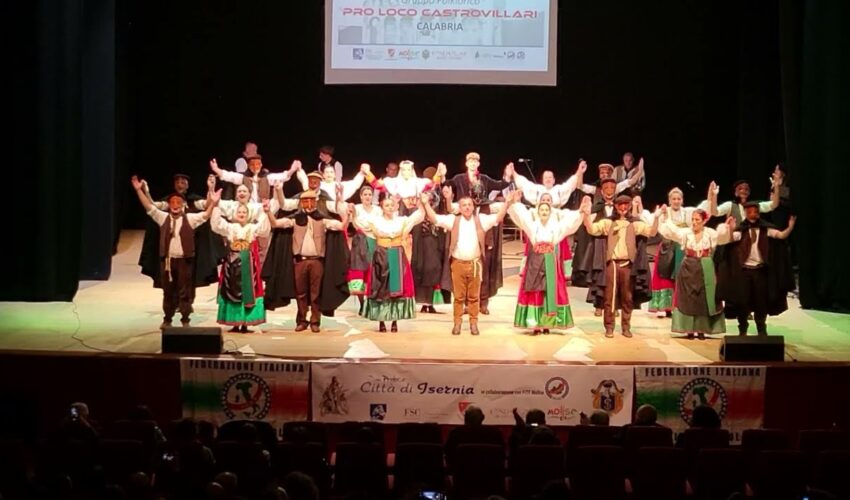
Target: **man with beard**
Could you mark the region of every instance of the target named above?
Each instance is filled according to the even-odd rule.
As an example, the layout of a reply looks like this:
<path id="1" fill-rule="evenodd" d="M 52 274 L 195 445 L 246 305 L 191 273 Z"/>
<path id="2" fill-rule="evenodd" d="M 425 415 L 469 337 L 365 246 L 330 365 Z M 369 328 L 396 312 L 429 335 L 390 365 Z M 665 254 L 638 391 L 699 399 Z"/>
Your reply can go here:
<path id="1" fill-rule="evenodd" d="M 751 313 L 755 321 L 758 335 L 767 335 L 766 322 L 767 315 L 777 315 L 787 310 L 787 293 L 794 289 L 794 283 L 787 256 L 787 246 L 784 241 L 790 234 L 796 224 L 796 217 L 791 216 L 785 229 L 780 231 L 759 217 L 763 208 L 756 202 L 746 202 L 744 206 L 744 219 L 733 232 L 733 241 L 737 242 L 729 246 L 724 264 L 718 268 L 718 296 L 726 301 L 726 318 L 737 318 L 739 335 L 746 335 L 749 327 L 748 320 Z"/>
<path id="2" fill-rule="evenodd" d="M 144 183 L 134 175 L 131 180 L 134 189 L 146 212 L 159 228 L 160 235 L 159 239 L 160 285 L 163 290 L 163 309 L 164 315 L 161 328 L 170 327 L 175 313 L 179 310 L 181 314 L 181 323 L 184 327 L 189 325 L 195 293 L 194 272 L 195 240 L 194 233 L 196 228 L 208 220 L 214 207 L 220 198 L 220 192 L 212 193 L 203 212 L 186 214 L 185 197 L 179 193 L 173 193 L 167 197 L 168 211 L 157 209 L 143 190 Z"/>
<path id="3" fill-rule="evenodd" d="M 632 310 L 642 302 L 649 300 L 649 274 L 645 238 L 656 235 L 660 209 L 656 209 L 652 225 L 648 224 L 632 216 L 632 198 L 626 195 L 620 195 L 614 201 L 615 212 L 610 217 L 595 219 L 584 203 L 585 217 L 585 227 L 589 235 L 599 237 L 604 236 L 600 250 L 604 266 L 604 277 L 601 283 L 593 282 L 603 297 L 605 337 L 613 337 L 615 309 L 621 309 L 621 321 L 622 335 L 627 338 L 632 337 L 630 322 Z"/>
<path id="4" fill-rule="evenodd" d="M 328 230 L 342 231 L 348 221 L 348 213 L 342 201 L 342 186 L 337 185 L 336 198 L 337 212 L 342 213 L 342 220 L 337 220 L 325 217 L 318 210 L 318 190 L 306 190 L 299 195 L 300 211 L 290 218 L 278 220 L 272 212 L 267 212 L 272 227 L 293 228 L 292 249 L 294 260 L 294 273 L 297 310 L 295 331 L 304 331 L 309 325 L 311 332 L 320 332 L 321 314 L 320 295 L 322 291 L 326 252 L 326 235 Z M 310 312 L 309 324 L 307 317 L 308 308 Z"/>
<path id="5" fill-rule="evenodd" d="M 502 180 L 496 180 L 479 172 L 480 162 L 480 155 L 475 152 L 469 152 L 465 158 L 466 172 L 455 176 L 446 183 L 451 187 L 453 196 L 457 199 L 470 198 L 480 214 L 492 214 L 489 195 L 494 191 L 501 191 L 509 187 L 514 174 L 514 166 L 512 162 L 505 166 Z M 486 231 L 484 246 L 486 251 L 483 258 L 483 269 L 480 290 L 480 314 L 489 314 L 489 298 L 496 295 L 503 282 L 502 265 L 502 247 L 501 218 L 498 223 Z"/>
<path id="6" fill-rule="evenodd" d="M 193 273 L 194 285 L 191 290 L 193 300 L 195 287 L 202 287 L 218 282 L 218 264 L 225 254 L 225 247 L 223 241 L 211 231 L 209 225 L 200 225 L 194 232 L 194 244 Z M 160 229 L 153 221 L 149 221 L 146 225 L 144 238 L 138 262 L 142 269 L 142 274 L 151 278 L 155 288 L 160 288 L 161 284 L 159 243 Z M 183 197 L 186 213 L 202 213 L 207 207 L 209 196 L 214 192 L 215 180 L 211 175 L 207 180 L 207 199 L 189 191 L 189 175 L 178 173 L 173 176 L 173 191 Z M 146 182 L 142 180 L 142 192 L 151 204 L 159 210 L 167 211 L 169 207 L 168 197 L 153 201 Z"/>

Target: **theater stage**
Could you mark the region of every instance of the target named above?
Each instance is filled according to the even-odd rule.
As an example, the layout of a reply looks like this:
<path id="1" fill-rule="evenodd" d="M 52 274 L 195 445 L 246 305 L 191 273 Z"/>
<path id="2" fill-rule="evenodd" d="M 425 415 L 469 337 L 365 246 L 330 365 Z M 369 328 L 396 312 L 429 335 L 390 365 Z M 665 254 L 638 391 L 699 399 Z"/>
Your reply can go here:
<path id="1" fill-rule="evenodd" d="M 659 319 L 642 310 L 633 313 L 633 338 L 604 338 L 601 318 L 594 316 L 592 307 L 584 301 L 586 289 L 569 288 L 576 327 L 559 334 L 531 336 L 511 327 L 518 283 L 519 242 L 505 242 L 505 285 L 490 304 L 491 315 L 480 317 L 481 335 L 475 338 L 466 331 L 460 336 L 451 336 L 451 305 L 436 306 L 442 314 L 418 314 L 416 319 L 400 322 L 400 333 L 377 333 L 377 324 L 358 318 L 356 298 L 350 298 L 332 318 L 323 318 L 322 333 L 294 332 L 295 304 L 268 313 L 267 323 L 254 328 L 253 334 L 225 334 L 225 350 L 251 352 L 264 356 L 315 359 L 377 359 L 407 361 L 526 362 L 603 363 L 708 363 L 718 361 L 720 339 L 690 340 L 671 336 L 669 319 Z M 31 350 L 65 352 L 157 353 L 160 349 L 161 292 L 151 287 L 151 280 L 140 274 L 137 262 L 142 240 L 142 231 L 124 231 L 113 264 L 111 280 L 103 282 L 83 282 L 73 303 L 0 303 L 0 350 Z M 801 310 L 797 300 L 789 300 L 789 311 L 768 321 L 769 333 L 786 336 L 786 361 L 813 362 L 850 362 L 850 315 Z M 198 289 L 192 326 L 214 326 L 216 313 L 215 285 Z M 732 321 L 727 326 L 734 332 L 737 326 Z"/>

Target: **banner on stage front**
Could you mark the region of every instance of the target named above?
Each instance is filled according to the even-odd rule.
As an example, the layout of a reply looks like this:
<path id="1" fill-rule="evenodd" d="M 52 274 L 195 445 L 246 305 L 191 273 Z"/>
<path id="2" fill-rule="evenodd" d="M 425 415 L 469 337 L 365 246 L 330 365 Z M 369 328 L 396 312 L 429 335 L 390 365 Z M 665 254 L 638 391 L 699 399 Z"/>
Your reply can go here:
<path id="1" fill-rule="evenodd" d="M 516 408 L 523 417 L 528 409 L 544 410 L 549 425 L 574 425 L 579 423 L 581 413 L 589 414 L 599 409 L 609 412 L 612 426 L 631 422 L 634 374 L 632 366 L 578 366 L 352 363 L 317 362 L 312 364 L 312 420 L 327 422 L 362 421 L 381 421 L 386 423 L 433 422 L 444 424 L 462 424 L 464 411 L 471 405 L 479 406 L 485 413 L 485 425 L 513 425 L 512 409 Z"/>
<path id="2" fill-rule="evenodd" d="M 309 364 L 304 362 L 296 362 L 268 359 L 244 360 L 224 360 L 193 358 L 183 358 L 181 362 L 181 389 L 183 416 L 210 421 L 218 425 L 234 420 L 265 420 L 277 427 L 285 421 L 307 420 L 309 404 L 308 398 Z"/>
<path id="3" fill-rule="evenodd" d="M 732 442 L 739 444 L 742 430 L 761 427 L 763 422 L 765 373 L 766 367 L 762 366 L 640 366 L 635 368 L 636 405 L 651 404 L 658 410 L 658 423 L 673 429 L 675 436 L 690 426 L 694 408 L 700 405 L 708 405 L 716 410 L 722 421 L 722 427 L 730 431 Z"/>

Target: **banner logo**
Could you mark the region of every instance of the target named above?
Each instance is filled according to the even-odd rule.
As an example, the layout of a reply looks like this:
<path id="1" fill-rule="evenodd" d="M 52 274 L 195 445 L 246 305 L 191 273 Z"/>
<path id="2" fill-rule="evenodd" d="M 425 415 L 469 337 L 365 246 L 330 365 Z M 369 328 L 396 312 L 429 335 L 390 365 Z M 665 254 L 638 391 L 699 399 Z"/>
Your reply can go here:
<path id="1" fill-rule="evenodd" d="M 322 399 L 320 405 L 320 411 L 321 415 L 347 415 L 349 411 L 348 409 L 347 392 L 348 392 L 338 380 L 336 376 L 332 376 L 330 384 L 322 391 Z"/>
<path id="2" fill-rule="evenodd" d="M 562 377 L 552 377 L 546 383 L 544 389 L 545 393 L 548 398 L 558 400 L 566 398 L 570 389 L 567 380 Z"/>
<path id="3" fill-rule="evenodd" d="M 711 406 L 718 414 L 721 420 L 725 417 L 728 407 L 728 397 L 724 388 L 715 380 L 708 378 L 695 378 L 684 385 L 679 396 L 679 411 L 682 419 L 690 425 L 692 420 L 693 411 L 697 406 L 704 405 Z"/>
<path id="4" fill-rule="evenodd" d="M 370 405 L 370 417 L 372 421 L 382 421 L 385 419 L 387 412 L 387 404 L 383 403 L 374 403 Z"/>
<path id="5" fill-rule="evenodd" d="M 251 373 L 240 373 L 230 378 L 223 384 L 220 396 L 223 410 L 229 419 L 263 419 L 269 412 L 271 405 L 271 390 L 263 378 Z"/>
<path id="6" fill-rule="evenodd" d="M 593 396 L 593 408 L 605 411 L 609 413 L 616 414 L 622 410 L 624 402 L 622 397 L 626 389 L 619 389 L 615 381 L 611 379 L 601 380 L 596 389 L 590 389 Z"/>

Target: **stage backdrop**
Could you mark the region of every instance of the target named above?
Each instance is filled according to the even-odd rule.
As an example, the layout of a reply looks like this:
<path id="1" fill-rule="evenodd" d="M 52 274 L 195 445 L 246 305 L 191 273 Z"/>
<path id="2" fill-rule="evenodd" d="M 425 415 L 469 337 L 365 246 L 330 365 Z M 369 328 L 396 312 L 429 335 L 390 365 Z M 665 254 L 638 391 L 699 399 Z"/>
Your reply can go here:
<path id="1" fill-rule="evenodd" d="M 740 443 L 741 432 L 746 429 L 759 428 L 763 425 L 765 376 L 766 366 L 668 366 L 635 366 L 636 404 L 652 404 L 658 409 L 658 422 L 673 429 L 675 435 L 685 430 L 690 424 L 693 408 L 701 404 L 711 405 L 720 415 L 723 429 L 729 429 L 733 443 Z"/>
<path id="2" fill-rule="evenodd" d="M 218 425 L 234 420 L 247 419 L 268 421 L 277 428 L 287 421 L 308 419 L 308 397 L 309 363 L 262 359 L 248 361 L 232 360 L 216 360 L 196 358 L 181 359 L 181 389 L 183 405 L 183 416 L 210 421 Z"/>
<path id="3" fill-rule="evenodd" d="M 485 413 L 485 425 L 513 425 L 512 409 L 516 407 L 522 416 L 531 408 L 543 409 L 550 425 L 578 425 L 581 411 L 589 415 L 595 408 L 609 411 L 612 426 L 630 422 L 632 412 L 633 368 L 628 366 L 577 366 L 449 364 L 329 363 L 312 363 L 312 420 L 327 422 L 362 421 L 370 420 L 391 423 L 416 422 L 435 422 L 443 424 L 462 424 L 464 412 L 469 405 L 479 406 Z"/>

